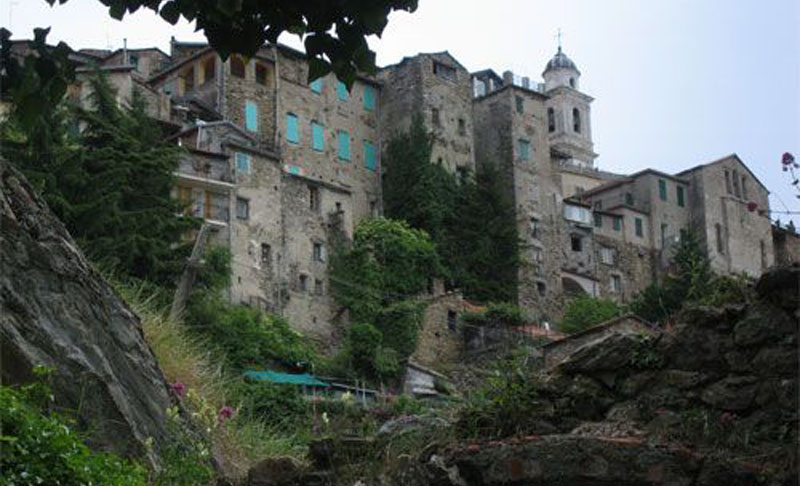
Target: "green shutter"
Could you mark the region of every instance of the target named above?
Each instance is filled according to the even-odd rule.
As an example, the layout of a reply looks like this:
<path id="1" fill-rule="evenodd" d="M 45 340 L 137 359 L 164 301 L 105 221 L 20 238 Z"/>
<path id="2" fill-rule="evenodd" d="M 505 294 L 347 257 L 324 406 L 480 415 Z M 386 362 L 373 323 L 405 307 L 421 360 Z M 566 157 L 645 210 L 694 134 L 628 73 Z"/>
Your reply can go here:
<path id="1" fill-rule="evenodd" d="M 317 78 L 316 80 L 312 81 L 310 85 L 310 89 L 315 93 L 319 94 L 322 92 L 323 86 L 323 79 L 321 78 Z"/>
<path id="2" fill-rule="evenodd" d="M 643 236 L 643 228 L 642 219 L 637 217 L 636 219 L 635 217 L 635 230 L 636 236 L 641 237 Z"/>
<path id="3" fill-rule="evenodd" d="M 312 122 L 312 146 L 313 150 L 318 151 L 324 151 L 324 133 L 323 126 L 315 122 Z"/>
<path id="4" fill-rule="evenodd" d="M 299 136 L 298 123 L 298 119 L 296 115 L 292 114 L 287 114 L 286 121 L 286 138 L 288 142 L 295 143 L 299 143 L 300 138 Z"/>
<path id="5" fill-rule="evenodd" d="M 621 228 L 622 218 L 622 216 L 614 216 L 613 219 L 613 229 L 618 232 Z"/>
<path id="6" fill-rule="evenodd" d="M 342 101 L 346 101 L 348 100 L 349 94 L 346 85 L 342 82 L 337 80 L 337 93 L 338 99 Z"/>
<path id="7" fill-rule="evenodd" d="M 237 172 L 244 173 L 249 173 L 251 164 L 250 163 L 250 156 L 247 154 L 239 152 L 236 152 L 235 155 L 236 164 L 236 168 Z"/>
<path id="8" fill-rule="evenodd" d="M 599 213 L 595 213 L 594 216 L 594 226 L 598 228 L 601 228 L 602 226 L 602 215 Z"/>
<path id="9" fill-rule="evenodd" d="M 254 132 L 258 132 L 258 108 L 255 102 L 249 101 L 245 101 L 245 128 L 249 131 Z"/>
<path id="10" fill-rule="evenodd" d="M 370 111 L 374 110 L 375 106 L 375 89 L 369 85 L 365 85 L 363 89 L 363 105 L 364 109 Z"/>
<path id="11" fill-rule="evenodd" d="M 338 133 L 338 155 L 340 159 L 345 161 L 350 160 L 350 141 L 349 132 L 341 130 Z"/>
<path id="12" fill-rule="evenodd" d="M 364 140 L 364 150 L 365 166 L 368 170 L 375 171 L 377 165 L 375 147 L 373 142 Z"/>
<path id="13" fill-rule="evenodd" d="M 661 200 L 666 201 L 667 199 L 667 194 L 666 181 L 660 178 L 658 182 L 659 186 L 659 196 Z"/>
<path id="14" fill-rule="evenodd" d="M 684 188 L 681 186 L 677 186 L 677 204 L 682 207 L 685 205 L 684 194 Z"/>

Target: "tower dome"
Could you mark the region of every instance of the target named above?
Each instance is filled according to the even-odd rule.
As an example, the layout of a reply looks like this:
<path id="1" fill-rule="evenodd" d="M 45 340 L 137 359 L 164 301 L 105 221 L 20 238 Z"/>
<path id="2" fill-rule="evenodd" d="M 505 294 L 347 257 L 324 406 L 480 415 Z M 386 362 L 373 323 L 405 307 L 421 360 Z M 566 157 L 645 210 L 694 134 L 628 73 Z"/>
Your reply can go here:
<path id="1" fill-rule="evenodd" d="M 563 53 L 560 45 L 556 54 L 548 62 L 544 71 L 544 75 L 545 74 L 552 70 L 565 69 L 573 70 L 580 74 L 580 72 L 577 68 L 574 62 L 567 56 Z"/>
<path id="2" fill-rule="evenodd" d="M 578 89 L 578 81 L 581 74 L 575 64 L 567 55 L 563 53 L 559 44 L 557 53 L 549 60 L 543 73 L 546 87 L 547 90 L 562 86 L 568 86 L 574 89 Z"/>

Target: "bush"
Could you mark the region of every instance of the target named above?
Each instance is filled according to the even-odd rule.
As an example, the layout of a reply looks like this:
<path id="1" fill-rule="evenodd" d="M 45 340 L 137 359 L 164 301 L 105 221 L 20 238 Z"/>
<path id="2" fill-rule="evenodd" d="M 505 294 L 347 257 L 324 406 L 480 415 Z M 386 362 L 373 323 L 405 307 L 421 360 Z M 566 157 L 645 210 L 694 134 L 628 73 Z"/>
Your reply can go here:
<path id="1" fill-rule="evenodd" d="M 232 399 L 239 403 L 240 413 L 248 414 L 251 418 L 264 421 L 267 425 L 303 426 L 309 418 L 309 407 L 299 387 L 294 385 L 257 382 L 258 383 L 242 382 L 235 385 L 232 389 Z"/>
<path id="2" fill-rule="evenodd" d="M 50 484 L 142 485 L 146 485 L 146 471 L 142 466 L 128 461 L 109 453 L 93 452 L 82 442 L 82 438 L 73 431 L 71 421 L 60 415 L 45 413 L 29 400 L 27 389 L 16 389 L 0 385 L 0 450 L 0 469 L 3 475 L 2 483 L 19 486 Z"/>
<path id="3" fill-rule="evenodd" d="M 558 323 L 558 329 L 563 332 L 568 333 L 574 333 L 599 324 L 621 314 L 622 310 L 615 302 L 609 299 L 597 298 L 584 296 L 571 300 L 566 306 L 562 320 Z"/>

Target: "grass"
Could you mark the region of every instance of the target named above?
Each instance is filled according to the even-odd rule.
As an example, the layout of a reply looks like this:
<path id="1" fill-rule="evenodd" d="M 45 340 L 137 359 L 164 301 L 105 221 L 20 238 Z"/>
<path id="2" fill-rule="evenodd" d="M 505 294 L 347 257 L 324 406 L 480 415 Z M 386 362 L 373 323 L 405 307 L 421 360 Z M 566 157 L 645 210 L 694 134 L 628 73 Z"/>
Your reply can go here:
<path id="1" fill-rule="evenodd" d="M 197 412 L 204 408 L 214 411 L 226 406 L 238 409 L 238 404 L 232 402 L 228 387 L 240 379 L 225 372 L 222 368 L 223 359 L 210 351 L 211 347 L 201 339 L 190 335 L 183 323 L 168 318 L 169 310 L 158 305 L 159 296 L 150 288 L 116 282 L 115 287 L 117 291 L 140 318 L 146 340 L 151 347 L 168 383 L 181 382 L 185 384 L 190 408 Z M 238 414 L 223 426 L 212 430 L 211 434 L 215 456 L 220 462 L 226 474 L 234 478 L 244 478 L 251 465 L 266 458 L 289 456 L 302 462 L 306 460 L 306 431 L 286 430 L 268 425 L 258 420 Z"/>

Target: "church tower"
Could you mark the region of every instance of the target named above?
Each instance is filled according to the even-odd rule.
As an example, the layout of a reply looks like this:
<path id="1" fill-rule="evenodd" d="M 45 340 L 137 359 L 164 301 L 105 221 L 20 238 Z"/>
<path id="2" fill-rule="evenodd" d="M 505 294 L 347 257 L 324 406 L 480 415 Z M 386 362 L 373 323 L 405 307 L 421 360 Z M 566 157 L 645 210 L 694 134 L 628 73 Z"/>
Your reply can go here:
<path id="1" fill-rule="evenodd" d="M 545 92 L 549 98 L 546 103 L 547 109 L 547 125 L 551 149 L 554 155 L 568 164 L 581 167 L 593 167 L 594 160 L 598 154 L 594 153 L 591 132 L 591 117 L 590 106 L 593 98 L 579 91 L 580 73 L 574 62 L 565 55 L 560 44 L 557 52 L 547 64 L 543 74 L 545 82 Z"/>

